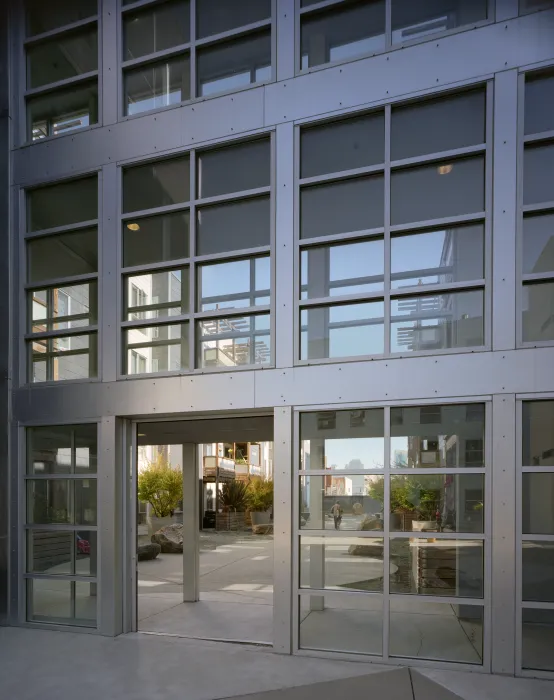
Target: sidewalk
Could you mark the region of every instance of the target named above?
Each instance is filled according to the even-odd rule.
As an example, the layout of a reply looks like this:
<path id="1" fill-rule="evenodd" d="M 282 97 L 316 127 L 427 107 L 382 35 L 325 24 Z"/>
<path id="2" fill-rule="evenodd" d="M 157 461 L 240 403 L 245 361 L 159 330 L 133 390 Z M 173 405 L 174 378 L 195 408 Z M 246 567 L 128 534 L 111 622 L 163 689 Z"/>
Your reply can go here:
<path id="1" fill-rule="evenodd" d="M 504 700 L 546 700 L 554 697 L 554 682 L 516 679 L 446 671 L 404 669 L 374 664 L 277 655 L 262 648 L 220 643 L 202 642 L 173 637 L 142 634 L 125 635 L 114 639 L 83 634 L 14 628 L 0 628 L 0 697 L 21 700 L 101 700 L 217 700 L 227 698 L 238 700 L 333 700 L 337 698 L 368 697 L 384 700 Z"/>

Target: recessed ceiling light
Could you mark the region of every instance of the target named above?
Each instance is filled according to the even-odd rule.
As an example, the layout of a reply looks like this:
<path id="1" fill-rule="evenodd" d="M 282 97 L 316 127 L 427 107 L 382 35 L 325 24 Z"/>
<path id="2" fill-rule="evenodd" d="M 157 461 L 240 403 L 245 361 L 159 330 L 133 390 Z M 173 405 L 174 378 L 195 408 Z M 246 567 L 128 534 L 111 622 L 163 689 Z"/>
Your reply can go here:
<path id="1" fill-rule="evenodd" d="M 453 164 L 445 164 L 447 165 L 442 165 L 438 167 L 437 172 L 438 170 L 439 175 L 444 175 L 448 174 L 452 171 L 453 167 Z"/>
<path id="2" fill-rule="evenodd" d="M 138 223 L 128 223 L 127 226 L 128 229 L 132 231 L 136 231 L 140 230 L 140 227 Z"/>

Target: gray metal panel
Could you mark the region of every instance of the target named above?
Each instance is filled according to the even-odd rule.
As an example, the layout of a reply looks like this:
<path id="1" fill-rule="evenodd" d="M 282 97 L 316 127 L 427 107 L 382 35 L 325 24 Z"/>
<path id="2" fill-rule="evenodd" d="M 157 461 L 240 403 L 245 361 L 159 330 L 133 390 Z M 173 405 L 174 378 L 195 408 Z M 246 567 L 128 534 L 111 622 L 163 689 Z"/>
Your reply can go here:
<path id="1" fill-rule="evenodd" d="M 295 0 L 276 0 L 277 11 L 274 26 L 277 37 L 277 70 L 276 72 L 278 81 L 285 80 L 294 77 L 295 69 L 294 61 L 295 53 Z"/>
<path id="2" fill-rule="evenodd" d="M 228 417 L 216 419 L 199 419 L 172 421 L 139 422 L 137 445 L 169 445 L 187 443 L 203 443 L 273 441 L 274 437 L 274 421 L 272 415 L 266 416 Z"/>
<path id="3" fill-rule="evenodd" d="M 492 433 L 493 437 L 492 462 L 492 566 L 492 672 L 513 675 L 515 659 L 515 596 L 516 488 L 515 431 L 516 425 L 516 404 L 514 395 L 493 396 L 492 413 Z"/>
<path id="4" fill-rule="evenodd" d="M 118 0 L 102 0 L 101 5 L 102 22 L 100 35 L 101 49 L 99 56 L 99 69 L 101 77 L 100 88 L 102 92 L 102 113 L 99 117 L 103 125 L 108 125 L 117 122 L 118 114 L 118 103 L 112 96 L 117 95 L 118 83 L 118 73 L 119 57 L 121 50 L 121 43 L 119 39 L 119 24 L 116 20 L 118 13 Z"/>
<path id="5" fill-rule="evenodd" d="M 98 361 L 98 376 L 104 381 L 115 381 L 120 367 L 119 338 L 120 304 L 118 304 L 119 294 L 119 258 L 118 254 L 120 234 L 118 223 L 118 169 L 115 163 L 104 167 L 99 176 L 99 186 L 100 190 L 98 219 L 100 223 L 98 236 L 100 245 L 99 254 L 100 265 L 99 269 L 98 300 L 98 308 L 102 319 L 98 341 L 99 354 Z"/>
<path id="6" fill-rule="evenodd" d="M 500 350 L 516 348 L 516 310 L 514 289 L 516 284 L 516 241 L 517 219 L 517 160 L 518 70 L 510 70 L 495 75 L 494 102 L 494 157 L 495 176 L 493 180 L 493 259 L 492 292 L 493 307 L 492 320 L 492 333 L 493 349 Z"/>

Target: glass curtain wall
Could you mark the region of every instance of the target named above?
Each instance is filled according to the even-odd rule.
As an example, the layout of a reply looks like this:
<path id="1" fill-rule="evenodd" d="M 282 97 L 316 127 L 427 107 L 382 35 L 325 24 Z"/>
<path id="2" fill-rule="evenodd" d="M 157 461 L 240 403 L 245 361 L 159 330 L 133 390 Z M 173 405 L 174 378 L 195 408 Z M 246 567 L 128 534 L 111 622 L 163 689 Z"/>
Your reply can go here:
<path id="1" fill-rule="evenodd" d="M 518 477 L 519 513 L 520 550 L 518 554 L 518 566 L 521 613 L 521 668 L 529 670 L 554 671 L 554 658 L 552 652 L 554 645 L 554 400 L 526 401 L 522 403 L 522 423 L 521 466 Z"/>
<path id="2" fill-rule="evenodd" d="M 46 3 L 41 0 L 25 0 L 25 33 L 24 47 L 26 62 L 26 84 L 25 99 L 27 114 L 27 141 L 36 141 L 49 136 L 64 134 L 98 123 L 98 98 L 99 88 L 98 65 L 99 28 L 98 15 L 98 0 L 81 0 L 77 2 L 62 0 L 52 3 Z"/>
<path id="3" fill-rule="evenodd" d="M 27 429 L 27 466 L 24 483 L 26 499 L 25 552 L 25 577 L 27 601 L 27 621 L 90 627 L 97 627 L 98 524 L 97 519 L 97 424 L 30 428 Z"/>
<path id="4" fill-rule="evenodd" d="M 97 376 L 98 280 L 98 177 L 94 174 L 80 179 L 68 180 L 26 191 L 27 216 L 25 241 L 27 282 L 25 286 L 27 322 L 25 339 L 28 357 L 28 378 L 29 383 L 93 378 Z"/>
<path id="5" fill-rule="evenodd" d="M 300 414 L 300 442 L 297 525 L 298 644 L 300 648 L 459 662 L 479 665 L 483 663 L 483 631 L 485 616 L 486 567 L 485 537 L 488 506 L 486 487 L 485 404 L 452 404 L 310 412 Z"/>
<path id="6" fill-rule="evenodd" d="M 524 115 L 522 208 L 520 273 L 522 282 L 521 299 L 521 340 L 525 343 L 536 344 L 554 341 L 554 185 L 550 176 L 554 166 L 554 73 L 528 73 L 524 79 Z"/>
<path id="7" fill-rule="evenodd" d="M 272 59 L 272 0 L 242 0 L 238 2 L 223 0 L 170 0 L 166 2 L 152 2 L 138 8 L 127 2 L 122 3 L 122 57 L 124 104 L 124 115 L 131 115 L 177 104 L 199 97 L 207 96 L 273 80 Z"/>
<path id="8" fill-rule="evenodd" d="M 299 284 L 300 361 L 478 348 L 486 345 L 485 283 L 487 278 L 489 225 L 486 194 L 491 186 L 485 170 L 488 157 L 487 88 L 483 87 L 438 98 L 387 107 L 370 113 L 300 129 L 299 230 L 300 280 Z"/>
<path id="9" fill-rule="evenodd" d="M 124 306 L 123 336 L 124 344 L 123 374 L 143 374 L 263 365 L 271 362 L 270 320 L 272 275 L 271 265 L 272 215 L 271 138 L 264 137 L 215 149 L 194 151 L 172 158 L 128 167 L 123 170 L 123 217 L 122 221 Z"/>

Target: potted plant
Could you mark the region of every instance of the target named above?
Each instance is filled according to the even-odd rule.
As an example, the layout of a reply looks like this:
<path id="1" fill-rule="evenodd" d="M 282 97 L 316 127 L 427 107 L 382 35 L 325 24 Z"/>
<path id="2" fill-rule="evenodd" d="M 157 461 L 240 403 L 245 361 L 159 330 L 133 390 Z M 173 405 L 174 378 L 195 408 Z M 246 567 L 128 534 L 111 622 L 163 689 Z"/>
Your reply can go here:
<path id="1" fill-rule="evenodd" d="M 265 525 L 270 523 L 271 517 L 270 512 L 273 505 L 273 480 L 265 480 L 260 477 L 255 477 L 248 483 L 247 494 L 247 503 L 250 513 L 252 526 Z"/>
<path id="2" fill-rule="evenodd" d="M 138 499 L 142 502 L 149 504 L 149 511 L 147 517 L 147 522 L 150 536 L 163 527 L 171 524 L 174 512 L 183 497 L 183 480 L 181 466 L 173 467 L 163 455 L 159 454 L 154 461 L 149 462 L 145 468 L 138 475 Z"/>
<path id="3" fill-rule="evenodd" d="M 216 515 L 216 529 L 235 530 L 245 528 L 245 513 L 247 506 L 248 483 L 241 481 L 235 479 L 227 482 L 222 487 L 219 498 L 223 512 Z"/>

